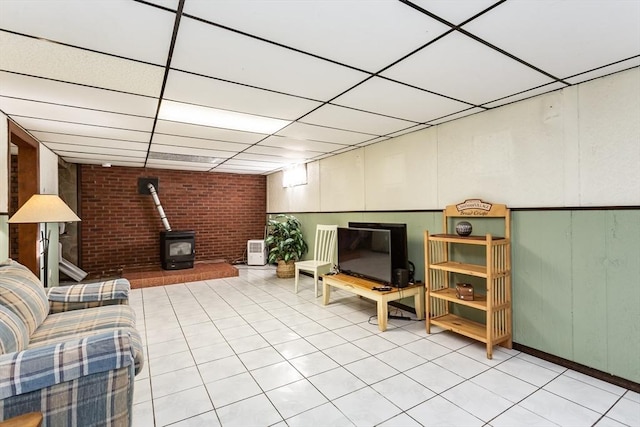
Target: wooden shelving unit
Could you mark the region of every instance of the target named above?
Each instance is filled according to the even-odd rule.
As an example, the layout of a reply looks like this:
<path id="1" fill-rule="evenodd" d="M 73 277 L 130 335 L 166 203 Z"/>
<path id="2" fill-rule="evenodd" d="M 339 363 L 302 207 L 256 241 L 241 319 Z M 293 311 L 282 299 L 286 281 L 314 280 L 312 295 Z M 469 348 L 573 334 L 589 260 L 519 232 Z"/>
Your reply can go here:
<path id="1" fill-rule="evenodd" d="M 512 348 L 511 275 L 510 230 L 510 211 L 504 204 L 493 204 L 474 199 L 455 205 L 449 205 L 443 210 L 444 234 L 429 234 L 427 229 L 424 234 L 425 258 L 426 333 L 431 333 L 431 325 L 435 325 L 482 342 L 486 344 L 487 358 L 492 359 L 493 345 L 501 345 L 508 348 Z M 456 228 L 453 219 L 464 219 L 476 225 L 485 218 L 502 218 L 504 225 L 504 233 L 502 237 L 495 237 L 490 234 L 463 236 L 449 233 Z M 485 289 L 474 289 L 474 301 L 457 299 L 455 285 L 452 279 L 453 274 L 465 275 L 484 279 Z M 454 260 L 452 254 L 454 245 L 477 245 L 485 247 L 484 264 L 464 263 L 464 259 Z M 455 313 L 457 305 L 479 310 L 486 323 L 474 321 Z"/>

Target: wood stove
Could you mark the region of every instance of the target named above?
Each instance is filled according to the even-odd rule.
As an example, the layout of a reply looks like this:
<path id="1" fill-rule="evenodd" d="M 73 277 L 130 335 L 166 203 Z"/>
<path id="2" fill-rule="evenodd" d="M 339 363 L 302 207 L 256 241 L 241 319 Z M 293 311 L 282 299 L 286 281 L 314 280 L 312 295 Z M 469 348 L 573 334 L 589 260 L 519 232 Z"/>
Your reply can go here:
<path id="1" fill-rule="evenodd" d="M 195 231 L 162 231 L 160 234 L 160 253 L 162 268 L 166 270 L 176 270 L 193 268 L 195 257 Z"/>

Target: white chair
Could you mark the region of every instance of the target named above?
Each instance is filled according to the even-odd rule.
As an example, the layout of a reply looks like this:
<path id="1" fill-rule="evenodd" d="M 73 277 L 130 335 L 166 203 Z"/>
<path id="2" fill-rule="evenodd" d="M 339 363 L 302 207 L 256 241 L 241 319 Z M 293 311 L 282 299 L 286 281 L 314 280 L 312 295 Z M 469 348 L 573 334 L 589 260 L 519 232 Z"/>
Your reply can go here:
<path id="1" fill-rule="evenodd" d="M 319 275 L 328 273 L 334 264 L 336 251 L 337 237 L 337 225 L 325 225 L 317 224 L 314 248 L 314 260 L 299 261 L 295 263 L 295 292 L 298 293 L 299 270 L 313 272 L 314 277 L 315 291 L 316 296 L 318 296 L 318 279 Z"/>

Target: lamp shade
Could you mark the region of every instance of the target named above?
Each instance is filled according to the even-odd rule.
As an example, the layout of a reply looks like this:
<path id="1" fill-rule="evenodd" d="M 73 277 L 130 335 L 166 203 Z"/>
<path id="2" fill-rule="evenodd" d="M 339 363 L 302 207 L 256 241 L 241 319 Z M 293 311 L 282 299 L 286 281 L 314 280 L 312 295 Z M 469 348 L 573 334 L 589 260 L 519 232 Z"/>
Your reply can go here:
<path id="1" fill-rule="evenodd" d="M 45 223 L 68 222 L 76 222 L 81 220 L 58 195 L 52 194 L 35 194 L 7 221 L 10 223 Z"/>

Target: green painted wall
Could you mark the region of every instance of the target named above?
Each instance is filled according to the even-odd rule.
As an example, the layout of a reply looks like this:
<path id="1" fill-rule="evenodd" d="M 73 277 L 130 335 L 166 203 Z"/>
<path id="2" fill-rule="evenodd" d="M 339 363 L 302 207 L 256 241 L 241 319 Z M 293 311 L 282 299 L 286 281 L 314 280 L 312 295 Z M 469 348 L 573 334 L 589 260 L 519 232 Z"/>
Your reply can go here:
<path id="1" fill-rule="evenodd" d="M 640 382 L 640 284 L 640 209 L 602 210 L 536 210 L 512 212 L 513 325 L 515 342 L 636 382 Z M 433 232 L 440 232 L 442 228 L 442 212 L 411 212 L 294 213 L 301 221 L 311 249 L 307 257 L 311 257 L 316 223 L 346 225 L 350 221 L 366 221 L 407 223 L 408 229 L 409 258 L 416 265 L 416 278 L 424 280 L 423 232 L 427 229 Z M 474 233 L 491 232 L 498 235 L 499 226 L 495 224 L 474 226 Z M 408 299 L 402 303 L 412 306 L 412 300 Z"/>

